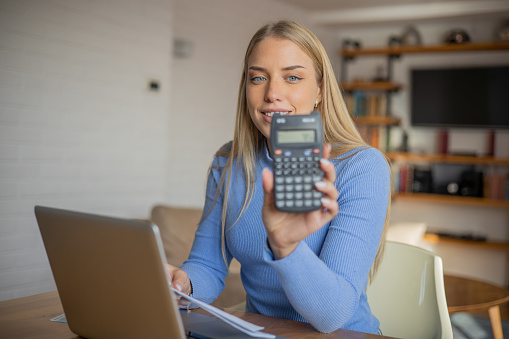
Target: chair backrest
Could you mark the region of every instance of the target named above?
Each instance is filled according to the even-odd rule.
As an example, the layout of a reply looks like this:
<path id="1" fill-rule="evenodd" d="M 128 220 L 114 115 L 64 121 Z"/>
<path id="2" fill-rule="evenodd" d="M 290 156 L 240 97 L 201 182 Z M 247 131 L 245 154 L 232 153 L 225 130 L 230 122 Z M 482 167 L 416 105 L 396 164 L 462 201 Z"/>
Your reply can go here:
<path id="1" fill-rule="evenodd" d="M 387 241 L 385 255 L 374 281 L 367 288 L 368 301 L 373 313 L 380 321 L 380 329 L 384 335 L 401 338 L 452 338 L 452 328 L 448 311 L 444 286 L 442 261 L 440 257 L 433 253 L 418 247 L 396 242 Z"/>

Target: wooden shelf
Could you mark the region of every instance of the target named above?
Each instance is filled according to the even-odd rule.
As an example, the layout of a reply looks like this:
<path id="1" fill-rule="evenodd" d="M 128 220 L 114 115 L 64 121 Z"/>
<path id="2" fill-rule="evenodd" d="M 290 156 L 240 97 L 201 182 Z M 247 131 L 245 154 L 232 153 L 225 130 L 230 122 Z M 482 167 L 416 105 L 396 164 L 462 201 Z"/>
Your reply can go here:
<path id="1" fill-rule="evenodd" d="M 436 234 L 430 233 L 426 233 L 423 239 L 430 243 L 435 244 L 447 244 L 465 246 L 473 247 L 482 248 L 493 250 L 497 250 L 509 252 L 509 243 L 503 242 L 479 241 L 470 240 L 453 238 L 440 236 Z"/>
<path id="2" fill-rule="evenodd" d="M 501 200 L 495 200 L 484 198 L 473 197 L 457 196 L 436 194 L 424 193 L 393 193 L 392 198 L 396 201 L 405 201 L 428 202 L 438 204 L 445 204 L 462 205 L 477 206 L 509 209 L 509 201 Z"/>
<path id="3" fill-rule="evenodd" d="M 414 162 L 439 163 L 454 163 L 469 164 L 488 165 L 505 166 L 509 166 L 509 158 L 480 157 L 474 156 L 453 155 L 441 154 L 427 154 L 407 153 L 389 152 L 386 153 L 387 157 L 393 161 Z"/>
<path id="4" fill-rule="evenodd" d="M 391 82 L 383 81 L 377 82 L 355 81 L 356 82 L 344 83 L 340 85 L 343 90 L 348 92 L 358 90 L 366 90 L 387 91 L 397 91 L 401 89 L 401 85 Z"/>
<path id="5" fill-rule="evenodd" d="M 376 117 L 355 117 L 353 118 L 354 122 L 358 125 L 378 125 L 395 126 L 400 124 L 400 118 L 392 117 L 393 116 L 378 117 L 374 116 Z"/>
<path id="6" fill-rule="evenodd" d="M 425 53 L 448 52 L 479 51 L 509 50 L 509 42 L 486 42 L 482 43 L 473 43 L 451 44 L 426 45 L 408 46 L 401 46 L 387 47 L 371 48 L 349 49 L 343 49 L 340 54 L 345 57 L 352 57 L 362 55 L 395 55 L 406 54 Z"/>

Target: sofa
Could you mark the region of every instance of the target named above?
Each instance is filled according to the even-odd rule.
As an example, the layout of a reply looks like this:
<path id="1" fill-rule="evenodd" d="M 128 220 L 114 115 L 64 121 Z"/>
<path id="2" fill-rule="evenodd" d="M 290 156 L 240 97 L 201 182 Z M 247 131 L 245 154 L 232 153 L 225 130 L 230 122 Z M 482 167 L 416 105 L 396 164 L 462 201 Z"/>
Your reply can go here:
<path id="1" fill-rule="evenodd" d="M 167 260 L 169 264 L 179 267 L 187 258 L 190 252 L 197 227 L 202 213 L 202 209 L 192 208 L 185 208 L 163 205 L 157 205 L 152 208 L 150 218 L 151 222 L 158 226 L 159 228 Z M 226 286 L 222 293 L 211 305 L 219 307 L 233 307 L 241 303 L 245 302 L 245 293 L 240 276 L 240 263 L 234 259 L 230 266 L 230 271 L 225 281 Z"/>

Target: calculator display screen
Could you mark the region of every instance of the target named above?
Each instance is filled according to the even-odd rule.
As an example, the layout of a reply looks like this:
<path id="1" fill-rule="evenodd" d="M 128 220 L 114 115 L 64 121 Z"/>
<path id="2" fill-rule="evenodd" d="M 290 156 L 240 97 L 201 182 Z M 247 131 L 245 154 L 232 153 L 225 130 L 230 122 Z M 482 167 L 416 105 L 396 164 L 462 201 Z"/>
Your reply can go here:
<path id="1" fill-rule="evenodd" d="M 314 143 L 316 139 L 316 130 L 284 130 L 286 131 L 278 130 L 277 133 L 277 141 L 280 143 Z"/>

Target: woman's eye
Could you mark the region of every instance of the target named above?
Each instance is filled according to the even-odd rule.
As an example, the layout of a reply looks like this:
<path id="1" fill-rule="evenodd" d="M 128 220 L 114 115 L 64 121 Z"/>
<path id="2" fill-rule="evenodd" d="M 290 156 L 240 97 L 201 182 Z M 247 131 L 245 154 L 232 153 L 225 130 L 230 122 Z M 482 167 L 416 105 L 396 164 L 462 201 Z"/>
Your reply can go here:
<path id="1" fill-rule="evenodd" d="M 254 76 L 256 77 L 252 77 L 251 80 L 251 81 L 256 82 L 261 82 L 265 80 L 265 78 L 261 76 Z"/>
<path id="2" fill-rule="evenodd" d="M 295 82 L 301 79 L 302 78 L 300 78 L 296 76 L 289 76 L 287 79 L 291 82 Z"/>

